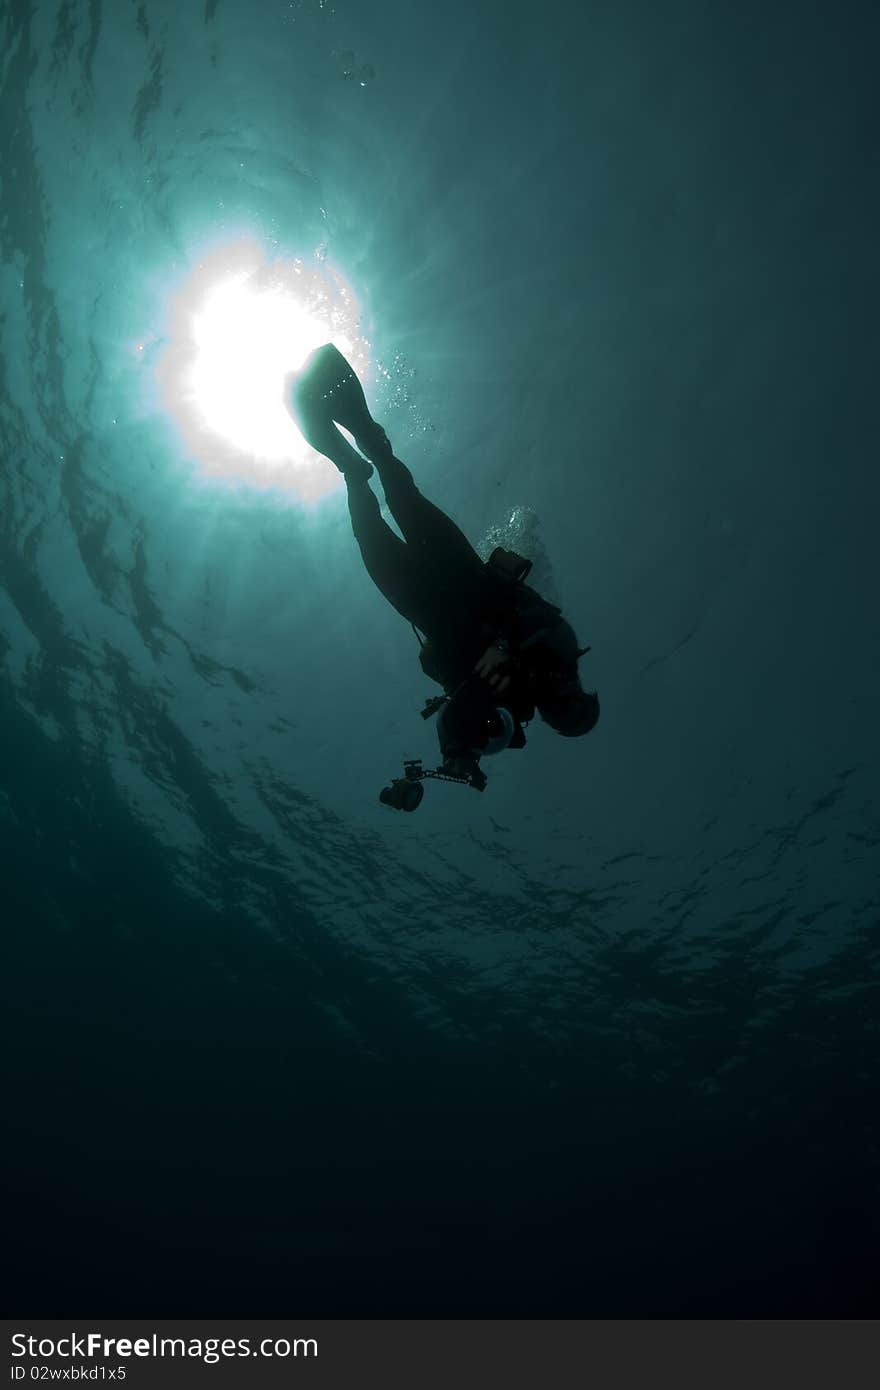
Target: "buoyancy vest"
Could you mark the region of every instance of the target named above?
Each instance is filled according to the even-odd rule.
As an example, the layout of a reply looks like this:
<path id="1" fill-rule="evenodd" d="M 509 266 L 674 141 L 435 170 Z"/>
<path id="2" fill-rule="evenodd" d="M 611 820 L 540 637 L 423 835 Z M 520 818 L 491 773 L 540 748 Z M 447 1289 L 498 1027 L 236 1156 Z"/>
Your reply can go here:
<path id="1" fill-rule="evenodd" d="M 485 564 L 486 584 L 475 608 L 464 622 L 451 622 L 447 630 L 430 633 L 425 639 L 414 627 L 421 644 L 420 663 L 425 674 L 449 690 L 463 680 L 488 644 L 501 636 L 509 643 L 512 655 L 523 663 L 531 664 L 529 652 L 537 668 L 549 664 L 561 667 L 576 667 L 578 654 L 577 639 L 569 624 L 561 616 L 561 611 L 523 581 L 532 565 L 514 552 L 502 550 L 499 546 Z"/>

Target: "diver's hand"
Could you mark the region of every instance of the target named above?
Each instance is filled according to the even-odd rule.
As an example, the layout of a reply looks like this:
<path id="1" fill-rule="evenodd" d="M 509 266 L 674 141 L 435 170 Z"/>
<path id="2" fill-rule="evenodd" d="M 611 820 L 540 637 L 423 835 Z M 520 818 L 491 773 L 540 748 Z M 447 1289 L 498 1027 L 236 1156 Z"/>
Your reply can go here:
<path id="1" fill-rule="evenodd" d="M 447 775 L 462 778 L 470 778 L 478 768 L 479 764 L 478 758 L 472 754 L 448 755 L 443 762 L 442 769 Z"/>
<path id="2" fill-rule="evenodd" d="M 510 686 L 510 676 L 509 672 L 510 654 L 506 647 L 501 648 L 493 642 L 487 649 L 474 668 L 474 673 L 485 679 L 492 689 L 500 693 L 505 691 Z"/>

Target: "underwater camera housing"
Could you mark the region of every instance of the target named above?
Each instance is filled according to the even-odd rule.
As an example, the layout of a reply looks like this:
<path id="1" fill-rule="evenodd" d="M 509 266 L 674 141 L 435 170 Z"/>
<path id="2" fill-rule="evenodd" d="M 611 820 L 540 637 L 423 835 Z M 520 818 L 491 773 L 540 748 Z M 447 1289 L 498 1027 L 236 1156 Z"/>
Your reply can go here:
<path id="1" fill-rule="evenodd" d="M 392 809 L 413 812 L 421 803 L 424 793 L 423 781 L 429 778 L 471 787 L 481 792 L 487 787 L 488 778 L 479 768 L 479 758 L 484 755 L 474 747 L 463 748 L 459 745 L 458 750 L 448 749 L 442 765 L 432 770 L 425 770 L 420 759 L 404 760 L 404 777 L 395 779 L 379 793 L 379 800 Z M 422 710 L 422 718 L 426 720 L 450 703 L 469 682 L 465 681 L 451 698 L 445 695 L 429 698 Z M 513 736 L 509 738 L 508 746 L 516 748 L 525 746 L 525 736 L 520 725 L 508 714 L 508 729 L 513 729 Z"/>

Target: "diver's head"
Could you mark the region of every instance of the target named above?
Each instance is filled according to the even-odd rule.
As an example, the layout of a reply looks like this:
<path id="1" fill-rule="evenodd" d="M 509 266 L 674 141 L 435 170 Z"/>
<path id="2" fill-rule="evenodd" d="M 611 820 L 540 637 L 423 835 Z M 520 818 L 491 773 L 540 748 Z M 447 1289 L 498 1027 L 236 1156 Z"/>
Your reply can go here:
<path id="1" fill-rule="evenodd" d="M 542 720 L 562 736 L 579 737 L 591 731 L 598 721 L 600 710 L 597 692 L 584 691 L 576 674 L 569 679 L 559 678 L 546 682 L 535 698 L 537 708 Z"/>

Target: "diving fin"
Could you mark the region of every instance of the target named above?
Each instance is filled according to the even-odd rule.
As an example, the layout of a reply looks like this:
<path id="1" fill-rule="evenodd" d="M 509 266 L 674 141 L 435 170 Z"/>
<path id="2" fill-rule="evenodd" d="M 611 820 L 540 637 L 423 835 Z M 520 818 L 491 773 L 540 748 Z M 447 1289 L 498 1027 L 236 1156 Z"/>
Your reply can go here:
<path id="1" fill-rule="evenodd" d="M 309 443 L 322 452 L 327 452 L 317 440 L 333 443 L 333 437 L 343 439 L 333 427 L 333 422 L 341 425 L 353 435 L 360 449 L 369 457 L 391 453 L 391 446 L 384 431 L 371 417 L 362 386 L 350 364 L 332 342 L 315 349 L 294 379 L 292 395 L 298 423 Z"/>

